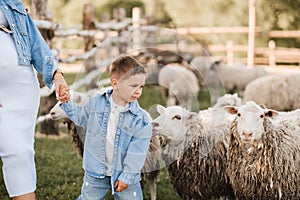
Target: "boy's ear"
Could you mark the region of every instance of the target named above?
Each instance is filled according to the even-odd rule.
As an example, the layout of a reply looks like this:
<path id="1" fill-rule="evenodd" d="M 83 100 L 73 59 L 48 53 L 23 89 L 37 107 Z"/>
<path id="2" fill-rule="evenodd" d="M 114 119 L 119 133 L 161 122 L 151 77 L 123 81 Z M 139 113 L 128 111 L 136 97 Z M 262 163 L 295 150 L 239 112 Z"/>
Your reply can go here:
<path id="1" fill-rule="evenodd" d="M 118 81 L 116 80 L 118 79 L 113 78 L 112 80 L 111 78 L 111 83 L 112 87 L 115 87 L 116 86 Z"/>

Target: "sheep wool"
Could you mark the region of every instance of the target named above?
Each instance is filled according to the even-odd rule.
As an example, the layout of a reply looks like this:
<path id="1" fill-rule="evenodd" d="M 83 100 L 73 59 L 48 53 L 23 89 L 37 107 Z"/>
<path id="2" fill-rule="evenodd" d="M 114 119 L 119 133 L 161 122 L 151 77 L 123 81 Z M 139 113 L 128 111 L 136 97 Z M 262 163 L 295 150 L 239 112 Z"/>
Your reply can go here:
<path id="1" fill-rule="evenodd" d="M 268 75 L 257 79 L 251 82 L 246 86 L 243 97 L 243 102 L 246 102 L 250 100 L 254 101 L 258 104 L 262 104 L 269 108 L 277 110 L 286 111 L 295 109 L 300 108 L 300 86 L 299 88 L 300 82 L 300 73 L 296 74 L 276 75 Z"/>
<path id="2" fill-rule="evenodd" d="M 237 131 L 237 123 L 236 119 L 232 124 L 230 131 L 231 132 L 228 154 L 228 166 L 227 171 L 234 191 L 237 198 L 242 199 L 278 199 L 293 200 L 300 199 L 300 146 L 299 148 L 300 139 L 299 128 L 297 133 L 295 130 L 294 125 L 287 120 L 283 120 L 279 123 L 273 123 L 270 118 L 265 117 L 264 122 L 264 132 L 260 140 L 252 143 L 243 142 Z"/>
<path id="3" fill-rule="evenodd" d="M 162 147 L 162 158 L 168 166 L 169 177 L 174 188 L 181 198 L 182 199 L 195 199 L 200 200 L 224 197 L 233 198 L 234 194 L 229 182 L 229 180 L 225 173 L 226 169 L 226 156 L 229 137 L 225 137 L 229 132 L 230 123 L 226 124 L 221 124 L 217 127 L 206 127 L 207 124 L 196 114 L 185 110 L 182 112 L 180 117 L 175 112 L 173 117 L 167 118 L 162 118 L 166 126 L 170 126 L 169 128 L 174 129 L 168 122 L 176 117 L 182 120 L 178 133 L 184 135 L 184 136 L 177 141 L 173 141 L 172 138 L 167 138 L 166 141 Z M 159 124 L 155 124 L 153 132 L 159 135 L 161 134 L 155 131 L 163 132 L 162 135 L 170 133 L 170 129 L 163 127 L 160 129 L 155 126 L 160 126 Z M 160 120 L 154 119 L 154 124 Z M 168 107 L 167 110 L 172 110 L 172 107 Z"/>

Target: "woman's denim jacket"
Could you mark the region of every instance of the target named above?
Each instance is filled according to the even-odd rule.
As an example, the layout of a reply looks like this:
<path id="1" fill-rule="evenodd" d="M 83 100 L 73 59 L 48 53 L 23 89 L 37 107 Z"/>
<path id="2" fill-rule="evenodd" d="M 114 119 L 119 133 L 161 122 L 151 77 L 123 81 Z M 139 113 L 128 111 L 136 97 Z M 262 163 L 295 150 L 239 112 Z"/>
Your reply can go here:
<path id="1" fill-rule="evenodd" d="M 113 158 L 113 162 L 112 185 L 117 179 L 129 185 L 137 183 L 140 181 L 140 173 L 145 161 L 146 156 L 152 133 L 152 125 L 149 116 L 145 111 L 141 109 L 137 101 L 134 101 L 123 111 L 120 114 L 115 136 Z M 113 90 L 110 90 L 106 93 L 97 95 L 91 98 L 88 103 L 83 106 L 77 106 L 71 100 L 70 102 L 61 104 L 61 108 L 65 111 L 69 118 L 78 126 L 86 127 L 86 133 L 84 146 L 83 167 L 90 176 L 101 178 L 105 177 L 105 157 L 106 141 L 107 127 L 110 110 L 110 103 L 109 98 Z"/>
<path id="2" fill-rule="evenodd" d="M 53 56 L 51 51 L 35 25 L 33 21 L 25 9 L 23 3 L 18 0 L 0 0 L 0 8 L 6 17 L 9 23 L 9 28 L 13 31 L 12 36 L 13 37 L 18 55 L 18 61 L 19 65 L 29 66 L 33 65 L 38 72 L 43 76 L 43 80 L 46 85 L 50 88 L 53 84 L 52 77 L 54 72 L 57 68 L 58 64 L 57 59 Z"/>

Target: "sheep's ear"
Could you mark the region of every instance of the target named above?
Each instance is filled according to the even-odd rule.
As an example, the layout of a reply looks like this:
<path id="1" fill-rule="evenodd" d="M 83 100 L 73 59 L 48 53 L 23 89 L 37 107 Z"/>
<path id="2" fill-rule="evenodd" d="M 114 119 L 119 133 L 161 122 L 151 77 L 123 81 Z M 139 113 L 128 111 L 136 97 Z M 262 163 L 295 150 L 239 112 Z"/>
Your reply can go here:
<path id="1" fill-rule="evenodd" d="M 161 114 L 165 111 L 166 108 L 163 106 L 158 104 L 156 107 L 158 113 Z"/>
<path id="2" fill-rule="evenodd" d="M 267 109 L 266 111 L 265 109 L 265 116 L 267 117 L 271 117 L 272 118 L 277 116 L 280 114 L 276 111 L 271 109 Z"/>
<path id="3" fill-rule="evenodd" d="M 236 114 L 238 111 L 237 107 L 231 106 L 226 106 L 225 105 L 224 110 L 231 114 Z"/>

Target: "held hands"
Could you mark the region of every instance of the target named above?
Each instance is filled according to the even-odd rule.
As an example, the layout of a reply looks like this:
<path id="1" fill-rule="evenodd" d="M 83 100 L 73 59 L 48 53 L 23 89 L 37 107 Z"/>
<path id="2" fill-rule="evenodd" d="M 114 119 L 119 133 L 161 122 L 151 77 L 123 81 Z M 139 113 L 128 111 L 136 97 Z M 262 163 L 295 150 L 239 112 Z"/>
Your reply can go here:
<path id="1" fill-rule="evenodd" d="M 128 186 L 128 185 L 124 183 L 121 181 L 117 180 L 114 185 L 115 189 L 116 187 L 116 192 L 121 192 L 129 187 Z"/>
<path id="2" fill-rule="evenodd" d="M 64 78 L 62 73 L 55 73 L 54 77 L 55 87 L 56 97 L 57 95 L 58 100 L 62 102 L 63 103 L 68 102 L 70 99 L 69 91 L 68 86 Z"/>

